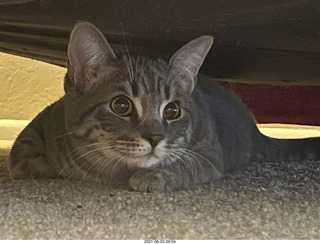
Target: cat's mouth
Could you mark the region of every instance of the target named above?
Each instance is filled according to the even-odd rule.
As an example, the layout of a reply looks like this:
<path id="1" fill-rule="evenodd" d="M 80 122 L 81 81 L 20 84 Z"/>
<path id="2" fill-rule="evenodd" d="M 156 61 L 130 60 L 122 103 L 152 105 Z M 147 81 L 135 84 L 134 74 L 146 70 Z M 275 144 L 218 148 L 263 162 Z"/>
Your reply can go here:
<path id="1" fill-rule="evenodd" d="M 132 165 L 140 167 L 148 167 L 153 166 L 159 163 L 163 158 L 166 154 L 166 153 L 163 147 L 164 147 L 165 142 L 160 142 L 157 146 L 153 147 L 148 143 L 141 143 L 139 147 L 134 148 L 134 151 L 130 148 L 126 150 L 121 150 L 122 153 L 126 155 L 125 160 L 126 161 L 128 165 Z"/>

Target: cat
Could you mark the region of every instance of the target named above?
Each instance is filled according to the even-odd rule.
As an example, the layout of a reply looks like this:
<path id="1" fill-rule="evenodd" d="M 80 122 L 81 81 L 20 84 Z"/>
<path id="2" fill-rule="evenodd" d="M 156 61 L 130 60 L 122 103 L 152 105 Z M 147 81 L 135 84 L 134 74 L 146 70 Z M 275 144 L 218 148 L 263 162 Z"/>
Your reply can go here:
<path id="1" fill-rule="evenodd" d="M 242 168 L 253 162 L 284 160 L 320 160 L 320 138 L 288 140 L 275 139 L 265 136 L 259 132 L 254 118 L 248 109 L 232 91 L 198 72 L 213 43 L 213 36 L 202 36 L 190 42 L 177 51 L 168 62 L 161 59 L 126 55 L 118 58 L 101 32 L 91 23 L 83 22 L 76 25 L 71 33 L 68 48 L 67 73 L 65 79 L 65 96 L 40 112 L 20 134 L 12 147 L 9 160 L 10 175 L 15 179 L 36 178 L 59 178 L 101 182 L 107 184 L 119 183 L 129 187 L 133 190 L 146 192 L 161 191 L 173 191 L 191 188 L 217 180 L 226 172 Z"/>

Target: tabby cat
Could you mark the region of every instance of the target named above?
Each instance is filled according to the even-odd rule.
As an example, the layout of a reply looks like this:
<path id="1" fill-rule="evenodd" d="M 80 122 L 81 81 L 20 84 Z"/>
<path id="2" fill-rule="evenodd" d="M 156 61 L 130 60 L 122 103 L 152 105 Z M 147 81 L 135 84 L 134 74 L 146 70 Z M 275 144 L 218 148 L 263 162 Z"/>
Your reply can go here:
<path id="1" fill-rule="evenodd" d="M 10 173 L 13 178 L 60 178 L 96 181 L 109 184 L 120 183 L 138 191 L 173 191 L 211 182 L 221 177 L 225 172 L 241 168 L 254 161 L 289 160 L 298 159 L 320 160 L 320 142 L 318 138 L 291 140 L 281 140 L 269 138 L 260 133 L 250 112 L 232 92 L 198 72 L 213 42 L 212 36 L 202 36 L 186 44 L 173 55 L 168 63 L 163 60 L 144 57 L 132 57 L 128 55 L 118 58 L 101 32 L 92 24 L 85 22 L 76 25 L 72 31 L 68 47 L 67 74 L 65 80 L 65 96 L 42 111 L 19 135 L 12 148 L 10 155 Z"/>

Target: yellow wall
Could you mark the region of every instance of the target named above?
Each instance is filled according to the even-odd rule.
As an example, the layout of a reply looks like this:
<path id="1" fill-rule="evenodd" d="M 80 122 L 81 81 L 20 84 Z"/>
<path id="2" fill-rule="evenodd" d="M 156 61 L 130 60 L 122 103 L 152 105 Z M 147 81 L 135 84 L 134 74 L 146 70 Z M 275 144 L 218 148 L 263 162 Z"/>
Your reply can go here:
<path id="1" fill-rule="evenodd" d="M 63 89 L 63 82 L 66 69 L 31 59 L 0 53 L 0 119 L 31 120 L 36 115 L 45 107 L 55 101 L 64 94 Z"/>

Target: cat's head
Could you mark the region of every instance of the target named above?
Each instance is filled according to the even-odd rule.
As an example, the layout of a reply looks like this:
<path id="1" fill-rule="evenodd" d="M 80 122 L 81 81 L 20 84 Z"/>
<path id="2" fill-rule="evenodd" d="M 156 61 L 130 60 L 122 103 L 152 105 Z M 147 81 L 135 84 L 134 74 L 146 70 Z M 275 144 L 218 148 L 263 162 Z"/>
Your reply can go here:
<path id="1" fill-rule="evenodd" d="M 106 156 L 131 165 L 142 167 L 148 167 L 164 161 L 176 161 L 181 153 L 180 148 L 185 148 L 191 140 L 191 136 L 197 119 L 197 112 L 192 97 L 192 93 L 195 87 L 197 74 L 214 40 L 211 36 L 202 36 L 185 45 L 174 54 L 168 63 L 160 59 L 152 59 L 144 57 L 125 56 L 118 59 L 105 38 L 96 27 L 88 23 L 81 23 L 76 25 L 71 34 L 68 49 L 68 62 L 67 67 L 68 71 L 65 83 L 66 95 L 66 121 L 68 128 L 84 139 L 99 144 Z"/>

